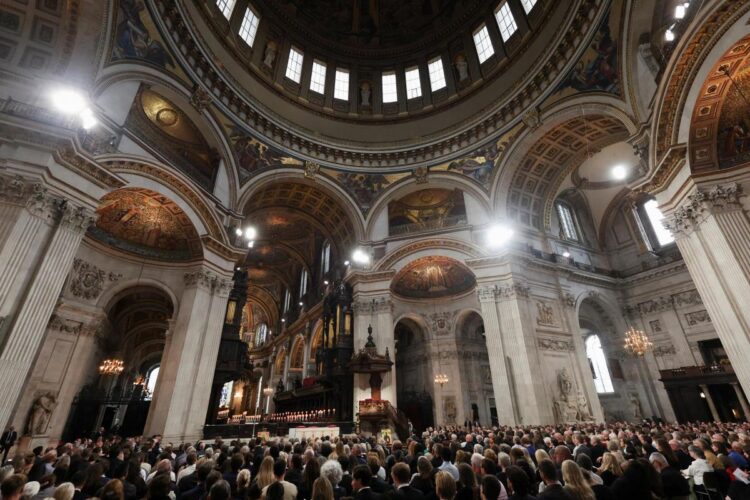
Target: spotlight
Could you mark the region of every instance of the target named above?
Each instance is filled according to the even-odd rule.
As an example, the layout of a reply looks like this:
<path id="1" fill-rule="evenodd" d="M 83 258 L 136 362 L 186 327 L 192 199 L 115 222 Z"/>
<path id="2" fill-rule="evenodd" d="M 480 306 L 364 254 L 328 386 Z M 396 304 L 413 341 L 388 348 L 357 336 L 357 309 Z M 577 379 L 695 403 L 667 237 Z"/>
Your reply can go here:
<path id="1" fill-rule="evenodd" d="M 243 232 L 241 228 L 237 228 L 235 231 L 236 235 L 238 236 L 242 236 L 243 234 Z"/>
<path id="2" fill-rule="evenodd" d="M 58 111 L 64 114 L 81 114 L 88 106 L 85 98 L 81 93 L 71 89 L 58 89 L 50 94 L 53 107 Z"/>
<path id="3" fill-rule="evenodd" d="M 254 240 L 255 239 L 257 235 L 257 231 L 254 227 L 250 226 L 245 229 L 245 237 L 250 240 Z"/>
<path id="4" fill-rule="evenodd" d="M 670 42 L 674 41 L 675 37 L 675 35 L 671 28 L 670 28 L 666 30 L 664 35 L 665 39 L 665 41 Z"/>
<path id="5" fill-rule="evenodd" d="M 350 262 L 351 261 L 348 260 L 344 261 L 344 265 L 347 266 L 351 265 L 350 264 Z"/>
<path id="6" fill-rule="evenodd" d="M 626 179 L 628 175 L 628 169 L 623 165 L 617 165 L 612 168 L 611 173 L 612 177 L 616 180 L 620 181 Z"/>
<path id="7" fill-rule="evenodd" d="M 678 19 L 682 19 L 685 17 L 686 11 L 686 7 L 684 4 L 680 4 L 676 6 L 675 11 L 675 18 Z"/>
<path id="8" fill-rule="evenodd" d="M 512 228 L 504 224 L 497 224 L 490 227 L 487 231 L 486 237 L 487 239 L 486 243 L 491 248 L 499 248 L 505 245 L 512 237 L 514 233 Z"/>
<path id="9" fill-rule="evenodd" d="M 285 323 L 286 320 L 284 319 L 286 318 L 282 318 L 281 321 L 283 323 Z"/>
<path id="10" fill-rule="evenodd" d="M 571 255 L 570 252 L 566 251 L 565 250 L 562 254 L 563 257 L 566 258 L 570 258 Z"/>
<path id="11" fill-rule="evenodd" d="M 92 110 L 87 107 L 82 111 L 80 115 L 82 124 L 82 126 L 85 130 L 89 130 L 97 125 L 98 121 L 94 115 Z"/>
<path id="12" fill-rule="evenodd" d="M 248 248 L 253 248 L 254 246 L 254 241 L 252 240 L 248 242 Z"/>
<path id="13" fill-rule="evenodd" d="M 303 306 L 304 304 L 301 300 L 299 303 L 299 306 Z"/>
<path id="14" fill-rule="evenodd" d="M 324 283 L 325 286 L 326 284 L 326 286 L 329 285 L 329 281 L 328 280 L 324 280 L 323 284 Z"/>
<path id="15" fill-rule="evenodd" d="M 370 258 L 368 254 L 362 249 L 358 248 L 353 252 L 351 257 L 352 261 L 358 264 L 366 265 L 370 262 Z"/>

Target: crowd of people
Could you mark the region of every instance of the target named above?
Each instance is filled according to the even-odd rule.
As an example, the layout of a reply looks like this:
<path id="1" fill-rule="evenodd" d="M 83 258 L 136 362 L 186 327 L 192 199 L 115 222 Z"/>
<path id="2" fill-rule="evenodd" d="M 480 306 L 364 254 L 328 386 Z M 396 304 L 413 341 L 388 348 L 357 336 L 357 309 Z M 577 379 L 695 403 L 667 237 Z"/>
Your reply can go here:
<path id="1" fill-rule="evenodd" d="M 750 499 L 750 424 L 707 423 L 684 425 L 645 422 L 638 424 L 480 428 L 452 427 L 431 429 L 398 442 L 378 437 L 348 436 L 302 440 L 278 438 L 166 444 L 159 436 L 134 438 L 104 435 L 20 453 L 14 451 L 0 469 L 0 492 L 3 500 L 85 500 L 91 498 L 107 500 L 341 500 L 518 500 L 536 499 L 561 500 Z"/>

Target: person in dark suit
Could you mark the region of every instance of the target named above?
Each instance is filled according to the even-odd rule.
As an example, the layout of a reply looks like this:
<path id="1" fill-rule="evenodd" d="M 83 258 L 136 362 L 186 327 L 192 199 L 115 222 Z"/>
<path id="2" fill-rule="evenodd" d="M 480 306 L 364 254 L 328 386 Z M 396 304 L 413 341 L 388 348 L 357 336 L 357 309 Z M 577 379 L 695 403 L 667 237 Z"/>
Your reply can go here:
<path id="1" fill-rule="evenodd" d="M 544 487 L 537 497 L 537 500 L 572 500 L 570 494 L 564 490 L 563 486 L 557 479 L 557 469 L 552 461 L 548 460 L 541 460 L 538 465 L 538 471 Z"/>
<path id="2" fill-rule="evenodd" d="M 18 437 L 17 433 L 15 430 L 14 426 L 9 426 L 3 433 L 0 437 L 0 450 L 3 454 L 2 464 L 0 462 L 0 466 L 4 465 L 7 460 L 8 453 L 15 443 Z"/>
<path id="3" fill-rule="evenodd" d="M 421 500 L 424 498 L 424 494 L 418 489 L 409 485 L 411 477 L 410 469 L 408 465 L 404 463 L 396 463 L 391 469 L 391 477 L 396 490 L 395 498 L 399 500 Z"/>
<path id="4" fill-rule="evenodd" d="M 680 471 L 670 465 L 666 457 L 660 453 L 654 452 L 649 457 L 649 461 L 659 473 L 660 477 L 664 496 L 668 498 L 677 497 L 686 497 L 690 495 L 690 486 L 688 480 L 684 477 Z"/>
<path id="5" fill-rule="evenodd" d="M 392 495 L 394 488 L 389 483 L 377 476 L 377 474 L 380 468 L 380 464 L 376 457 L 371 455 L 368 459 L 367 464 L 371 472 L 371 476 L 370 486 L 374 492 L 385 495 Z"/>
<path id="6" fill-rule="evenodd" d="M 369 467 L 366 465 L 360 465 L 355 467 L 352 473 L 352 489 L 355 493 L 354 500 L 384 500 L 384 497 L 380 494 L 373 491 L 371 487 L 372 474 Z"/>

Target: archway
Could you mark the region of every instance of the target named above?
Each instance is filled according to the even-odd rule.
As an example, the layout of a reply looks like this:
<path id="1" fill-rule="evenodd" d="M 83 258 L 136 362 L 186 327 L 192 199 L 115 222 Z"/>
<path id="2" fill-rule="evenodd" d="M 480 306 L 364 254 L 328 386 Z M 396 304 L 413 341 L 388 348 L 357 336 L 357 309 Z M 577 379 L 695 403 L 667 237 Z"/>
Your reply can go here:
<path id="1" fill-rule="evenodd" d="M 419 321 L 411 318 L 404 318 L 397 322 L 394 333 L 395 343 L 395 358 L 397 378 L 396 383 L 397 399 L 399 409 L 403 411 L 411 422 L 415 432 L 419 433 L 428 427 L 434 426 L 432 366 L 430 359 L 426 328 L 421 325 Z"/>
<path id="2" fill-rule="evenodd" d="M 166 332 L 174 312 L 174 304 L 166 292 L 153 286 L 143 285 L 126 288 L 113 297 L 105 309 L 107 315 L 101 344 L 101 360 L 93 383 L 82 388 L 72 408 L 64 437 L 87 435 L 101 426 L 110 431 L 117 429 L 122 436 L 134 436 L 142 434 L 150 410 L 152 398 L 160 388 L 158 373 L 164 353 Z M 120 362 L 122 370 L 104 370 L 105 360 Z"/>
<path id="3" fill-rule="evenodd" d="M 462 375 L 461 380 L 461 390 L 466 395 L 465 404 L 465 420 L 472 425 L 498 425 L 498 417 L 494 395 L 488 354 L 486 344 L 483 318 L 477 312 L 471 310 L 459 315 L 456 328 L 456 337 L 458 348 L 459 371 Z"/>

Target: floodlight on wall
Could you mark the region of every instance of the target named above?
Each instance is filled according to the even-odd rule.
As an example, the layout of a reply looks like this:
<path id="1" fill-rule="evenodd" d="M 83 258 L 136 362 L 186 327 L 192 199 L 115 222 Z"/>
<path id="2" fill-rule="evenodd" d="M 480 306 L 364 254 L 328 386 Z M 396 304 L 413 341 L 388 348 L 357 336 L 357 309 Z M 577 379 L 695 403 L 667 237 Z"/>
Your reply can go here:
<path id="1" fill-rule="evenodd" d="M 671 42 L 675 40 L 675 34 L 671 27 L 665 31 L 664 37 L 666 42 Z"/>
<path id="2" fill-rule="evenodd" d="M 563 257 L 566 258 L 570 258 L 571 255 L 570 252 L 566 251 L 565 250 L 562 254 Z"/>
<path id="3" fill-rule="evenodd" d="M 62 114 L 76 117 L 80 120 L 82 129 L 88 130 L 95 126 L 98 122 L 85 95 L 79 91 L 69 88 L 60 88 L 51 92 L 49 96 L 51 103 L 53 109 Z"/>
<path id="4" fill-rule="evenodd" d="M 611 174 L 612 178 L 618 181 L 621 181 L 626 179 L 628 175 L 628 170 L 626 166 L 620 164 L 615 166 L 611 170 Z"/>
<path id="5" fill-rule="evenodd" d="M 254 226 L 249 226 L 244 229 L 237 227 L 235 230 L 235 234 L 240 238 L 244 240 L 249 248 L 253 248 L 255 241 L 257 238 L 257 230 Z"/>
<path id="6" fill-rule="evenodd" d="M 498 223 L 489 227 L 486 233 L 486 243 L 489 248 L 498 249 L 506 245 L 514 235 L 514 230 L 509 225 L 502 223 Z"/>
<path id="7" fill-rule="evenodd" d="M 351 260 L 355 263 L 361 265 L 366 265 L 370 263 L 370 258 L 369 254 L 362 249 L 358 248 L 353 251 L 351 256 Z"/>

